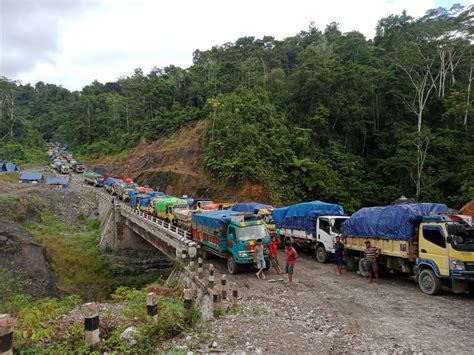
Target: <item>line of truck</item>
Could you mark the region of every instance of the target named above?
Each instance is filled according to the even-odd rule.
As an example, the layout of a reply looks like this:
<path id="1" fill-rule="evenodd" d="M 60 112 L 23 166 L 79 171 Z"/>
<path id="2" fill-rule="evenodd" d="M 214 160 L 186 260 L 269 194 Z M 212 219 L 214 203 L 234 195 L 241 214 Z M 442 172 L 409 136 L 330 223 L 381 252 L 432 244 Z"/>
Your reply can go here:
<path id="1" fill-rule="evenodd" d="M 67 145 L 63 145 L 55 143 L 48 143 L 48 155 L 50 158 L 50 168 L 55 170 L 61 174 L 68 174 L 74 172 L 79 174 L 83 173 L 85 169 L 84 165 L 79 162 L 73 158 L 73 154 L 67 150 Z"/>
<path id="2" fill-rule="evenodd" d="M 253 202 L 232 204 L 216 204 L 209 199 L 191 199 L 186 196 L 178 197 L 170 196 L 145 186 L 139 186 L 131 180 L 118 177 L 104 177 L 94 173 L 87 173 L 83 175 L 86 182 L 98 187 L 103 185 L 106 191 L 136 208 L 191 232 L 192 239 L 201 245 L 204 256 L 214 255 L 226 259 L 229 273 L 234 274 L 242 269 L 253 265 L 254 249 L 257 239 L 262 239 L 267 249 L 272 235 L 277 235 L 282 242 L 290 241 L 297 246 L 313 252 L 318 262 L 324 263 L 329 261 L 334 253 L 335 237 L 341 237 L 345 245 L 346 267 L 348 271 L 358 270 L 362 276 L 367 276 L 364 260 L 364 243 L 367 239 L 380 250 L 379 264 L 383 270 L 414 276 L 422 292 L 431 295 L 439 294 L 446 286 L 456 293 L 473 291 L 474 279 L 474 231 L 471 217 L 461 215 L 442 204 L 416 203 L 364 208 L 349 216 L 341 205 L 317 201 L 304 202 L 282 208 L 278 208 Z"/>

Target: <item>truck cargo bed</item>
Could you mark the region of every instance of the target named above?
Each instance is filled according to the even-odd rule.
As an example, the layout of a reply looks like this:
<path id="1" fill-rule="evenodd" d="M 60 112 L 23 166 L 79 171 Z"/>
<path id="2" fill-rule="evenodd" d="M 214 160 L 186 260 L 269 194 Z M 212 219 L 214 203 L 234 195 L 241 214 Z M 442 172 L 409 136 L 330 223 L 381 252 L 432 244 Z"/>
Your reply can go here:
<path id="1" fill-rule="evenodd" d="M 367 238 L 345 236 L 344 242 L 346 249 L 350 250 L 354 250 L 363 252 L 365 249 L 365 240 L 369 240 L 372 246 L 376 246 L 381 250 L 381 254 L 390 256 L 403 258 L 407 259 L 414 260 L 418 257 L 418 242 L 416 241 L 395 240 L 389 239 Z"/>

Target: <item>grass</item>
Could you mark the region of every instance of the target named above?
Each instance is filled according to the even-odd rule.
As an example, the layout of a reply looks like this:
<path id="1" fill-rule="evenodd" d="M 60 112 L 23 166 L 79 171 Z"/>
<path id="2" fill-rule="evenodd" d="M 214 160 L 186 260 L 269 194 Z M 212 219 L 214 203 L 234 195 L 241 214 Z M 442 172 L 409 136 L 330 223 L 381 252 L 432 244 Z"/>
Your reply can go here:
<path id="1" fill-rule="evenodd" d="M 86 301 L 106 299 L 115 288 L 122 285 L 129 285 L 137 287 L 156 281 L 157 275 L 147 274 L 130 277 L 130 276 L 117 274 L 102 251 L 98 248 L 97 243 L 100 236 L 100 220 L 79 216 L 78 221 L 81 227 L 77 224 L 69 225 L 59 218 L 48 212 L 43 211 L 41 215 L 41 223 L 30 220 L 24 223 L 29 232 L 42 243 L 46 250 L 53 269 L 58 276 L 58 287 L 64 294 L 77 293 Z"/>
<path id="2" fill-rule="evenodd" d="M 20 202 L 20 198 L 19 197 L 14 195 L 10 195 L 6 194 L 7 195 L 1 194 L 0 195 L 0 200 L 4 201 L 15 202 Z"/>

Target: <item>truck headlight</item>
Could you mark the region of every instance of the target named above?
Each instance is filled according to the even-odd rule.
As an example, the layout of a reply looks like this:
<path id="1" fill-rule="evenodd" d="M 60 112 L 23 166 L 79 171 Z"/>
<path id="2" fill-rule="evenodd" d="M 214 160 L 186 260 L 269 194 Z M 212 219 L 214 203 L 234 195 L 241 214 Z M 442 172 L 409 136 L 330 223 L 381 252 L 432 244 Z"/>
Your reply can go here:
<path id="1" fill-rule="evenodd" d="M 464 262 L 459 260 L 453 259 L 451 259 L 450 262 L 450 269 L 453 270 L 463 271 L 465 270 L 465 266 Z"/>
<path id="2" fill-rule="evenodd" d="M 238 256 L 243 258 L 247 257 L 247 252 L 245 251 L 239 251 L 238 254 Z"/>

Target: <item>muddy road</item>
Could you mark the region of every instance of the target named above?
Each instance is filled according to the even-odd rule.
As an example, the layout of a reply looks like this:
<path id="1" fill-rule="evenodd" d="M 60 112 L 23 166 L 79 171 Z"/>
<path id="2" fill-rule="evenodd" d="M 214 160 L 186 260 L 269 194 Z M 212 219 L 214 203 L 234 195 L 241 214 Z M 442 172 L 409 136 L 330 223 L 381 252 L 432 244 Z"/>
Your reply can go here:
<path id="1" fill-rule="evenodd" d="M 310 255 L 301 254 L 295 270 L 296 283 L 290 286 L 281 281 L 268 281 L 280 279 L 273 271 L 268 271 L 266 280 L 260 280 L 250 271 L 227 278 L 232 282 L 237 282 L 240 288 L 240 308 L 237 313 L 211 322 L 206 332 L 194 336 L 201 350 L 209 349 L 209 344 L 217 345 L 218 350 L 229 352 L 298 353 L 358 352 L 364 351 L 388 352 L 443 352 L 472 353 L 474 342 L 472 323 L 474 316 L 474 297 L 470 295 L 456 295 L 446 292 L 439 296 L 429 296 L 422 294 L 414 281 L 401 276 L 387 275 L 382 278 L 380 285 L 371 284 L 364 278 L 353 272 L 336 277 L 334 264 L 318 264 Z M 226 272 L 225 263 L 219 259 L 211 259 L 220 275 Z M 181 346 L 188 346 L 184 338 Z M 284 261 L 281 254 L 280 262 Z"/>

